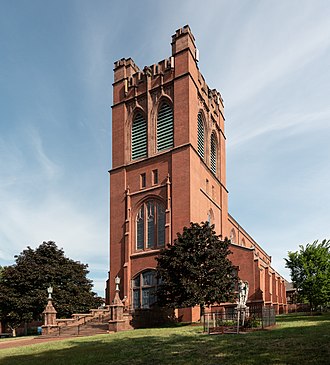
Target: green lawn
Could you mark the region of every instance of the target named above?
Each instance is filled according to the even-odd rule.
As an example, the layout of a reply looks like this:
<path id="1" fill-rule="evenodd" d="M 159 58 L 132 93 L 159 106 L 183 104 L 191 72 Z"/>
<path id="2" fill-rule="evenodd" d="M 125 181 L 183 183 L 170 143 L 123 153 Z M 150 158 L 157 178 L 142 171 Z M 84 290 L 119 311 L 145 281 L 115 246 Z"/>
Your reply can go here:
<path id="1" fill-rule="evenodd" d="M 206 335 L 202 333 L 201 327 L 181 326 L 169 328 L 136 330 L 107 335 L 101 335 L 47 343 L 17 348 L 0 350 L 0 365 L 18 364 L 31 365 L 69 365 L 73 364 L 86 365 L 102 364 L 106 365 L 113 364 L 123 365 L 128 364 L 172 364 L 228 364 L 232 365 L 239 364 L 313 364 L 318 365 L 330 363 L 330 314 L 319 316 L 309 316 L 295 315 L 281 316 L 277 318 L 277 327 L 271 330 L 262 331 L 237 335 Z"/>

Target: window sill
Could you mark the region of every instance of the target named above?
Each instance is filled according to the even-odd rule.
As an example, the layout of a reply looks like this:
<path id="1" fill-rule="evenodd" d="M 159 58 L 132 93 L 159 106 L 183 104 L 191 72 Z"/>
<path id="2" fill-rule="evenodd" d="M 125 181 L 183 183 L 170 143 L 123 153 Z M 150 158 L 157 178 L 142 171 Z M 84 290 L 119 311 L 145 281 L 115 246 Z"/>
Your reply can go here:
<path id="1" fill-rule="evenodd" d="M 131 253 L 131 258 L 133 258 L 143 256 L 147 256 L 152 255 L 159 254 L 159 253 L 161 250 L 161 248 L 156 248 L 158 249 L 153 249 L 141 251 L 136 252 L 132 254 Z"/>

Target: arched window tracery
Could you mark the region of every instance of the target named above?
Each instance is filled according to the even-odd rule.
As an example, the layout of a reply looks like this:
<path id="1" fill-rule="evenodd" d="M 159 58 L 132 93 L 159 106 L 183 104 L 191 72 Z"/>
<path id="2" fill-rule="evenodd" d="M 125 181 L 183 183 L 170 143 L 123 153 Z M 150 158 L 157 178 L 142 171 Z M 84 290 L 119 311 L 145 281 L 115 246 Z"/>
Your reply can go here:
<path id="1" fill-rule="evenodd" d="M 230 234 L 230 239 L 232 243 L 236 243 L 236 233 L 234 228 L 232 228 Z"/>
<path id="2" fill-rule="evenodd" d="M 156 293 L 157 287 L 160 283 L 156 276 L 156 270 L 150 270 L 146 270 L 136 275 L 132 280 L 132 286 L 133 308 L 135 309 L 142 308 L 146 309 L 151 307 L 157 300 Z"/>
<path id="3" fill-rule="evenodd" d="M 161 248 L 165 246 L 165 208 L 163 204 L 156 200 L 152 199 L 143 203 L 140 207 L 137 213 L 136 218 L 136 249 L 139 250 L 154 249 Z"/>

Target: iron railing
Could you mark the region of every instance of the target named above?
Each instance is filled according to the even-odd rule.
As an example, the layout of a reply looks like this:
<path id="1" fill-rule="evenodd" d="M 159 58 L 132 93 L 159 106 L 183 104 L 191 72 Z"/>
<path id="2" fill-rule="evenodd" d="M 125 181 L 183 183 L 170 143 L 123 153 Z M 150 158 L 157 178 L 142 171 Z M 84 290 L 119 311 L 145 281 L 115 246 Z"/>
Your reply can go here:
<path id="1" fill-rule="evenodd" d="M 255 329 L 263 329 L 273 325 L 276 323 L 275 310 L 273 307 L 247 307 L 246 309 L 228 308 L 224 311 L 220 312 L 206 313 L 203 317 L 203 324 L 204 332 L 209 333 L 237 333 Z"/>

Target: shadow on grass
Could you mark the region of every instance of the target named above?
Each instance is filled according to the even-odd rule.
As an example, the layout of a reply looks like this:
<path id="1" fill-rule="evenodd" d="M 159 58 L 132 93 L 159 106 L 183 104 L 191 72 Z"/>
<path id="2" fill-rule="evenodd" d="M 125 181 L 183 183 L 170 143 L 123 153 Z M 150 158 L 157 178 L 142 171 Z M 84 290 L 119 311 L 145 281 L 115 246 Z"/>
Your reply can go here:
<path id="1" fill-rule="evenodd" d="M 330 339 L 330 324 L 320 316 L 317 324 L 312 323 L 296 327 L 284 327 L 268 331 L 237 335 L 228 335 L 210 336 L 202 334 L 200 328 L 180 328 L 149 330 L 140 330 L 110 335 L 106 335 L 63 342 L 50 343 L 42 347 L 32 346 L 27 354 L 18 353 L 1 359 L 1 365 L 23 364 L 28 365 L 65 365 L 118 364 L 122 365 L 131 364 L 155 365 L 162 364 L 232 364 L 300 364 L 328 364 L 330 353 L 329 345 Z"/>

